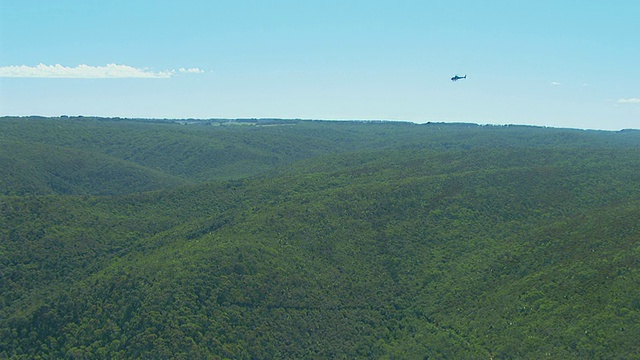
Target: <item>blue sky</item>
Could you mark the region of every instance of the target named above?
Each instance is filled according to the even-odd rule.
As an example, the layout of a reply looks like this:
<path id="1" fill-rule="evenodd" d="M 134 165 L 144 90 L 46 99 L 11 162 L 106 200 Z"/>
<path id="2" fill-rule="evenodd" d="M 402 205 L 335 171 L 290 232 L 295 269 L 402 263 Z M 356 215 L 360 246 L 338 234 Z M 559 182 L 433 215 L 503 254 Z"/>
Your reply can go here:
<path id="1" fill-rule="evenodd" d="M 331 0 L 206 1 L 90 0 L 0 0 L 0 115 L 67 115 L 176 118 L 222 118 L 267 117 L 319 119 L 376 119 L 537 125 L 597 129 L 640 128 L 640 1 L 544 0 L 431 1 Z M 448 79 L 456 74 L 469 76 L 455 84 Z"/>

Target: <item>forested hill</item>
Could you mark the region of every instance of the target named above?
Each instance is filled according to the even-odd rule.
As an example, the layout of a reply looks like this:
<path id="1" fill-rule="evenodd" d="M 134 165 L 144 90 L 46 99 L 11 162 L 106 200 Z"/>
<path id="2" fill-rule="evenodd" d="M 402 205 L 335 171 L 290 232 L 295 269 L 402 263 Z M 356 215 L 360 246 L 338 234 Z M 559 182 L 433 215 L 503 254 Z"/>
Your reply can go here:
<path id="1" fill-rule="evenodd" d="M 481 126 L 470 124 L 415 124 L 403 122 L 307 121 L 294 120 L 188 121 L 110 119 L 81 117 L 75 118 L 6 118 L 0 118 L 0 194 L 75 194 L 114 195 L 146 191 L 215 180 L 240 179 L 282 168 L 294 162 L 323 155 L 375 149 L 432 149 L 436 151 L 493 147 L 610 148 L 636 146 L 640 131 L 606 132 L 512 126 Z"/>
<path id="2" fill-rule="evenodd" d="M 247 358 L 455 358 L 476 359 L 542 358 L 583 359 L 635 358 L 640 352 L 640 176 L 640 131 L 605 132 L 513 126 L 309 121 L 182 122 L 75 118 L 53 119 L 1 119 L 0 125 L 0 358 L 30 359 L 35 358 Z"/>

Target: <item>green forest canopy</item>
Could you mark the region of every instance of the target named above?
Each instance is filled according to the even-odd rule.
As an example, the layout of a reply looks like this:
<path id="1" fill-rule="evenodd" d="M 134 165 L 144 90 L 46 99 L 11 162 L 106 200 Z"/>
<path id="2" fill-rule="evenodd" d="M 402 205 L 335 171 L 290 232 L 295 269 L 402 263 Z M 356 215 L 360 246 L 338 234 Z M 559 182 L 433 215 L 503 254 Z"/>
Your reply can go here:
<path id="1" fill-rule="evenodd" d="M 545 358 L 632 358 L 640 352 L 640 273 L 640 227 L 640 131 L 609 132 L 517 126 L 295 120 L 185 121 L 79 118 L 1 118 L 0 129 L 0 358 Z"/>

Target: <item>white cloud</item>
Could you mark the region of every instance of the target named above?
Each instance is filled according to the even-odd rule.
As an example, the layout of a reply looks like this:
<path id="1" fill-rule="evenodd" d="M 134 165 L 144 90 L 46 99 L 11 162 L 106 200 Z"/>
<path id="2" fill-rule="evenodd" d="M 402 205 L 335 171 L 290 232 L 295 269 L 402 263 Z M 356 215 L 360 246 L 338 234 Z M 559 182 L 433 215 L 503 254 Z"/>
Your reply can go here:
<path id="1" fill-rule="evenodd" d="M 638 97 L 634 97 L 636 98 L 622 98 L 617 101 L 619 103 L 625 103 L 636 104 L 640 104 L 640 98 Z"/>
<path id="2" fill-rule="evenodd" d="M 184 69 L 186 68 L 181 68 L 180 67 L 179 72 L 186 73 L 204 73 L 204 70 L 197 68 L 192 68 Z"/>
<path id="3" fill-rule="evenodd" d="M 75 67 L 67 67 L 59 64 L 51 65 L 40 64 L 36 66 L 28 66 L 24 65 L 16 66 L 6 66 L 0 67 L 0 77 L 42 78 L 146 78 L 169 78 L 175 75 L 176 71 L 172 70 L 156 72 L 145 69 L 136 68 L 127 65 L 111 64 L 104 66 L 93 66 L 81 64 Z M 181 67 L 180 72 L 195 73 L 203 73 L 203 70 L 196 68 L 185 69 Z"/>
<path id="4" fill-rule="evenodd" d="M 556 86 L 560 86 L 561 84 L 560 82 L 556 82 L 554 81 L 550 83 L 551 85 Z"/>

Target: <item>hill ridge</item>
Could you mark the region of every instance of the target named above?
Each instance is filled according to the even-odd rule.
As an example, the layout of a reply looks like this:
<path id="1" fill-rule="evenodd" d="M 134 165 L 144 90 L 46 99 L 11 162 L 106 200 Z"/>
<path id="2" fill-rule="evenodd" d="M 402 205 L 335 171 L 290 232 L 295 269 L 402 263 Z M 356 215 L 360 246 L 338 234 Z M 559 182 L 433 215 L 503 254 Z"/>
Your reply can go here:
<path id="1" fill-rule="evenodd" d="M 640 303 L 635 290 L 640 280 L 638 257 L 640 186 L 640 141 L 607 133 L 572 133 L 542 129 L 500 129 L 515 132 L 513 138 L 478 127 L 457 127 L 454 132 L 422 133 L 394 126 L 321 123 L 305 129 L 305 124 L 257 136 L 269 154 L 287 154 L 314 138 L 314 149 L 303 156 L 293 155 L 250 174 L 224 180 L 189 178 L 189 184 L 113 195 L 27 194 L 0 197 L 0 357 L 19 358 L 295 358 L 576 358 L 634 357 L 638 349 Z M 237 129 L 231 143 L 256 140 L 253 129 Z M 219 133 L 193 127 L 187 138 Z M 330 146 L 346 138 L 353 142 L 333 151 Z M 173 125 L 153 131 L 174 131 Z"/>

